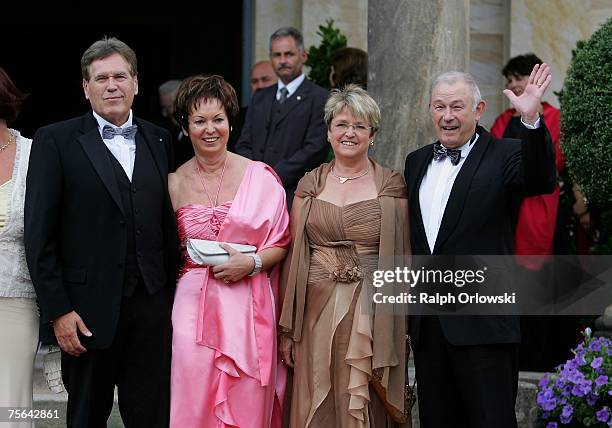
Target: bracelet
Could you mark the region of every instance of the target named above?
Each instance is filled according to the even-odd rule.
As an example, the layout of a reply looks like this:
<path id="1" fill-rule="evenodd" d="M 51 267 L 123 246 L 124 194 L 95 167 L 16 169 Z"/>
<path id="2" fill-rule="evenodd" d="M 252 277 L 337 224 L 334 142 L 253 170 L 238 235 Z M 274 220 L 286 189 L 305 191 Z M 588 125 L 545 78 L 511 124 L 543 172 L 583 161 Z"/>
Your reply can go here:
<path id="1" fill-rule="evenodd" d="M 256 254 L 248 254 L 248 256 L 252 257 L 254 261 L 254 266 L 253 271 L 247 276 L 254 276 L 260 272 L 262 268 L 262 261 L 260 256 Z"/>

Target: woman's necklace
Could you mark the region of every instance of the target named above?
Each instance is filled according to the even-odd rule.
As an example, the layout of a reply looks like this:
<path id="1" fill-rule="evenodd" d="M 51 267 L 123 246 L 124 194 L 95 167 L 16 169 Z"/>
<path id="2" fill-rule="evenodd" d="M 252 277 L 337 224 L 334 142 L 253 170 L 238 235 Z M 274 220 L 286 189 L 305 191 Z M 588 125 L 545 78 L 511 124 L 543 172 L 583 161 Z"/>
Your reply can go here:
<path id="1" fill-rule="evenodd" d="M 196 169 L 197 172 L 205 192 L 209 199 L 211 206 L 213 210 L 217 205 L 220 191 L 224 174 L 227 165 L 228 157 L 226 154 L 226 158 L 222 170 L 220 178 L 218 187 L 214 201 L 211 197 L 207 189 L 204 178 L 199 167 L 197 159 L 195 159 Z"/>
<path id="2" fill-rule="evenodd" d="M 343 184 L 349 180 L 352 180 L 360 178 L 368 174 L 370 165 L 368 161 L 366 170 L 362 172 L 355 176 L 351 177 L 340 176 L 335 173 L 332 165 L 331 171 L 331 175 L 339 180 L 340 184 Z"/>
<path id="3" fill-rule="evenodd" d="M 9 133 L 9 135 L 8 139 L 6 143 L 0 146 L 0 152 L 4 151 L 7 148 L 16 141 L 16 136 L 11 133 Z"/>

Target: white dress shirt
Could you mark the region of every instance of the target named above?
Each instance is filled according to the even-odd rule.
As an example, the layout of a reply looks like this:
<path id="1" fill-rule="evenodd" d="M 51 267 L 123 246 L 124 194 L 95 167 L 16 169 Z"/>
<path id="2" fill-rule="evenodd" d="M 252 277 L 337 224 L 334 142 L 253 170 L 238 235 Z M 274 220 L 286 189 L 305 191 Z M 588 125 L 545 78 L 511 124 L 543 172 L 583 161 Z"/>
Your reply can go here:
<path id="1" fill-rule="evenodd" d="M 288 91 L 287 98 L 291 97 L 302 83 L 305 79 L 305 75 L 303 73 L 286 85 L 279 79 L 277 83 L 277 87 L 276 98 L 277 102 L 281 97 L 280 90 L 284 87 L 286 87 Z"/>
<path id="2" fill-rule="evenodd" d="M 458 148 L 461 152 L 461 157 L 458 165 L 453 165 L 450 158 L 447 156 L 439 160 L 432 159 L 423 178 L 419 191 L 419 201 L 423 223 L 430 251 L 433 253 L 434 248 L 447 203 L 455 180 L 471 150 L 474 146 L 479 137 L 476 133 L 474 140 L 469 142 Z M 540 127 L 540 118 L 532 125 L 524 122 L 521 117 L 521 122 L 529 129 L 535 129 Z"/>
<path id="3" fill-rule="evenodd" d="M 419 198 L 421 213 L 429 247 L 432 254 L 447 203 L 455 180 L 472 148 L 478 139 L 478 133 L 473 142 L 469 142 L 458 148 L 461 152 L 461 157 L 457 165 L 453 165 L 449 156 L 439 160 L 432 159 L 423 178 L 419 191 Z"/>
<path id="4" fill-rule="evenodd" d="M 100 116 L 94 111 L 93 114 L 99 125 L 99 132 L 106 146 L 121 165 L 129 180 L 132 181 L 132 177 L 136 153 L 136 146 L 135 137 L 131 138 L 126 138 L 122 135 L 116 135 L 111 139 L 104 139 L 102 136 L 102 130 L 105 125 L 107 125 L 117 129 L 117 127 Z M 132 125 L 132 111 L 130 110 L 128 120 L 118 128 L 125 128 Z"/>

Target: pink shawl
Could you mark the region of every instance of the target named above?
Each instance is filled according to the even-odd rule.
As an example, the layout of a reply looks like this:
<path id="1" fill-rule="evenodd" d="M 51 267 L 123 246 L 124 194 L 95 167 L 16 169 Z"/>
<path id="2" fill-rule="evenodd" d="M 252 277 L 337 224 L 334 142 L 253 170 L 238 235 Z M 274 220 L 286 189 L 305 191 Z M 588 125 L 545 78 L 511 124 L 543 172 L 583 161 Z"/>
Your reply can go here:
<path id="1" fill-rule="evenodd" d="M 276 266 L 270 271 L 261 273 L 252 277 L 247 276 L 233 286 L 248 283 L 252 301 L 252 314 L 235 313 L 235 317 L 248 317 L 252 319 L 240 320 L 227 319 L 227 313 L 217 308 L 228 305 L 217 304 L 219 297 L 209 285 L 213 281 L 219 283 L 210 272 L 203 283 L 199 306 L 196 336 L 197 343 L 217 350 L 226 357 L 230 358 L 240 369 L 260 380 L 262 387 L 276 382 L 277 395 L 282 398 L 284 390 L 285 376 L 283 365 L 279 365 L 276 379 L 272 379 L 277 364 L 276 341 L 276 326 L 278 310 L 278 294 L 280 266 Z M 291 239 L 285 192 L 278 177 L 270 167 L 260 162 L 251 162 L 247 168 L 234 200 L 218 235 L 218 241 L 255 245 L 259 251 L 273 247 L 288 248 Z M 244 338 L 245 342 L 256 343 L 257 355 L 253 355 L 249 352 L 240 352 L 241 347 L 236 338 Z"/>

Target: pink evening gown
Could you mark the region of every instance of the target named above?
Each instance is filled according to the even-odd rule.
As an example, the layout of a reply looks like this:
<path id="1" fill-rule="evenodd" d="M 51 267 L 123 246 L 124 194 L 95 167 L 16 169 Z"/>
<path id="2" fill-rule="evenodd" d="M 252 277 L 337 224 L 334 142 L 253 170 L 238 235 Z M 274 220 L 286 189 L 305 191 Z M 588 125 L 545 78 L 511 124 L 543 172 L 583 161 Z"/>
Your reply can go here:
<path id="1" fill-rule="evenodd" d="M 215 279 L 211 269 L 193 263 L 186 252 L 185 243 L 188 238 L 215 240 L 256 245 L 259 250 L 276 246 L 286 248 L 290 240 L 285 195 L 276 175 L 266 166 L 258 162 L 250 162 L 234 200 L 213 208 L 197 204 L 188 204 L 177 209 L 176 213 L 183 258 L 172 314 L 173 330 L 173 348 L 171 378 L 171 404 L 170 427 L 245 427 L 254 428 L 281 427 L 282 401 L 286 380 L 286 369 L 279 360 L 276 343 L 278 268 L 228 284 Z"/>

